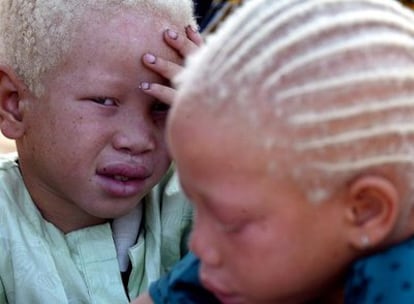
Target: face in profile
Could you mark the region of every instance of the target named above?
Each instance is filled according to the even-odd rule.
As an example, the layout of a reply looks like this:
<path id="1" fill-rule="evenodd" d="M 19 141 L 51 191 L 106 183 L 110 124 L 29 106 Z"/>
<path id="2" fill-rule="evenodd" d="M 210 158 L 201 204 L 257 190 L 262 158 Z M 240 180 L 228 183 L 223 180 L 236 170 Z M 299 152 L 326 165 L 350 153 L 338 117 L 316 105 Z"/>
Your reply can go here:
<path id="1" fill-rule="evenodd" d="M 195 206 L 195 220 L 190 247 L 201 260 L 200 276 L 204 286 L 214 292 L 223 303 L 297 303 L 313 297 L 327 287 L 327 282 L 335 281 L 347 262 L 349 252 L 340 228 L 339 212 L 335 203 L 328 202 L 318 205 L 309 202 L 288 175 L 287 168 L 296 164 L 285 162 L 275 174 L 269 172 L 269 163 L 287 159 L 276 150 L 266 152 L 256 139 L 265 133 L 242 125 L 246 122 L 230 107 L 232 113 L 221 113 L 219 118 L 207 111 L 198 103 L 203 96 L 184 96 L 173 107 L 169 122 L 168 135 L 172 155 L 175 160 L 182 187 Z"/>

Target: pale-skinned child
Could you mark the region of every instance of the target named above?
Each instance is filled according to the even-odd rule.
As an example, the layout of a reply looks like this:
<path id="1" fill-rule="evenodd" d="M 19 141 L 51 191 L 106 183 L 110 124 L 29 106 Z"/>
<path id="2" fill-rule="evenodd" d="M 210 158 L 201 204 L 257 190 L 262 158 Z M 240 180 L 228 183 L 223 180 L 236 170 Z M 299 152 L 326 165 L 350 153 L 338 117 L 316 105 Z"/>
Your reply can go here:
<path id="1" fill-rule="evenodd" d="M 395 1 L 373 0 L 257 0 L 249 2 L 225 23 L 188 62 L 187 67 L 177 80 L 180 86 L 169 117 L 167 134 L 170 149 L 183 189 L 195 206 L 195 220 L 190 244 L 193 251 L 200 260 L 199 275 L 202 284 L 225 304 L 266 303 L 343 303 L 343 287 L 349 270 L 357 259 L 369 264 L 369 257 L 382 259 L 388 255 L 401 258 L 399 266 L 404 268 L 405 253 L 412 254 L 412 242 L 401 243 L 414 235 L 413 167 L 414 157 L 414 15 Z M 401 285 L 400 296 L 414 284 L 409 276 Z M 364 303 L 383 303 L 384 296 L 371 299 Z M 370 289 L 371 279 L 358 287 Z M 393 303 L 409 303 L 395 298 Z M 162 303 L 162 299 L 155 298 L 153 302 Z"/>
<path id="2" fill-rule="evenodd" d="M 188 0 L 172 1 L 158 0 L 105 1 L 53 0 L 41 1 L 1 0 L 0 6 L 0 128 L 4 136 L 16 141 L 17 157 L 2 157 L 0 165 L 0 303 L 128 303 L 186 253 L 187 236 L 191 223 L 191 208 L 180 193 L 174 181 L 167 185 L 166 180 L 155 187 L 167 172 L 170 162 L 164 136 L 168 106 L 142 91 L 140 84 L 154 82 L 168 86 L 168 74 L 181 65 L 183 57 L 195 45 L 186 34 L 197 40 L 192 2 Z M 157 93 L 168 99 L 164 90 Z M 152 71 L 145 66 L 154 66 Z"/>

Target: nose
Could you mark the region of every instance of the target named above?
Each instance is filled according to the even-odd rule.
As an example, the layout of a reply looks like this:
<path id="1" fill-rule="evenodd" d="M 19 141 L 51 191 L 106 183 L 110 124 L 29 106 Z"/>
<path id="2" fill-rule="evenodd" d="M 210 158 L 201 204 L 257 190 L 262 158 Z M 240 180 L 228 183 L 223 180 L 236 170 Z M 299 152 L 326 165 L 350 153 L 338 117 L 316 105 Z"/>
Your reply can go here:
<path id="1" fill-rule="evenodd" d="M 152 121 L 141 114 L 137 115 L 133 113 L 128 113 L 118 120 L 115 132 L 113 138 L 113 145 L 115 149 L 127 152 L 133 154 L 140 154 L 154 150 L 156 147 L 157 130 Z"/>
<path id="2" fill-rule="evenodd" d="M 210 234 L 212 230 L 207 227 L 203 227 L 199 222 L 195 221 L 191 235 L 190 240 L 190 248 L 200 259 L 205 266 L 210 267 L 216 267 L 220 266 L 221 261 L 220 260 L 220 255 L 215 245 L 214 236 Z"/>

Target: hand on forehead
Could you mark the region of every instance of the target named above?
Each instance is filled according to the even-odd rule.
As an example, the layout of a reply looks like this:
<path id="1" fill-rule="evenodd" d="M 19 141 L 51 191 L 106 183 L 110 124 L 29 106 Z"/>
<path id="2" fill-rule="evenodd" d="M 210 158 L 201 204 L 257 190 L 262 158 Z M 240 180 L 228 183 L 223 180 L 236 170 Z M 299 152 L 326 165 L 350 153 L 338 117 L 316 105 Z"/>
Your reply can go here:
<path id="1" fill-rule="evenodd" d="M 124 9 L 130 12 L 150 11 L 160 17 L 160 22 L 173 23 L 182 28 L 190 24 L 195 26 L 195 19 L 193 15 L 193 5 L 192 0 L 182 0 L 178 1 L 170 0 L 161 1 L 157 0 L 136 0 L 108 1 L 55 0 L 47 1 L 8 0 L 0 2 L 0 32 L 4 34 L 0 43 L 0 56 L 3 64 L 9 65 L 18 71 L 20 76 L 29 87 L 38 94 L 40 90 L 38 80 L 43 72 L 48 70 L 59 62 L 62 56 L 70 46 L 71 39 L 79 33 L 72 29 L 77 26 L 76 20 L 81 20 L 80 16 L 91 10 L 110 16 Z"/>

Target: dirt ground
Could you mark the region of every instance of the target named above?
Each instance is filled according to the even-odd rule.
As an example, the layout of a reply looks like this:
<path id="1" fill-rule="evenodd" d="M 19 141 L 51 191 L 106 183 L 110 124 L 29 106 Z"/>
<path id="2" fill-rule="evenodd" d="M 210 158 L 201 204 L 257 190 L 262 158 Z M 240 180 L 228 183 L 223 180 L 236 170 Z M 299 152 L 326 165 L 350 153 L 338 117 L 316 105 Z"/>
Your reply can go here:
<path id="1" fill-rule="evenodd" d="M 7 153 L 15 151 L 15 148 L 14 141 L 10 140 L 6 138 L 0 133 L 0 153 Z"/>

